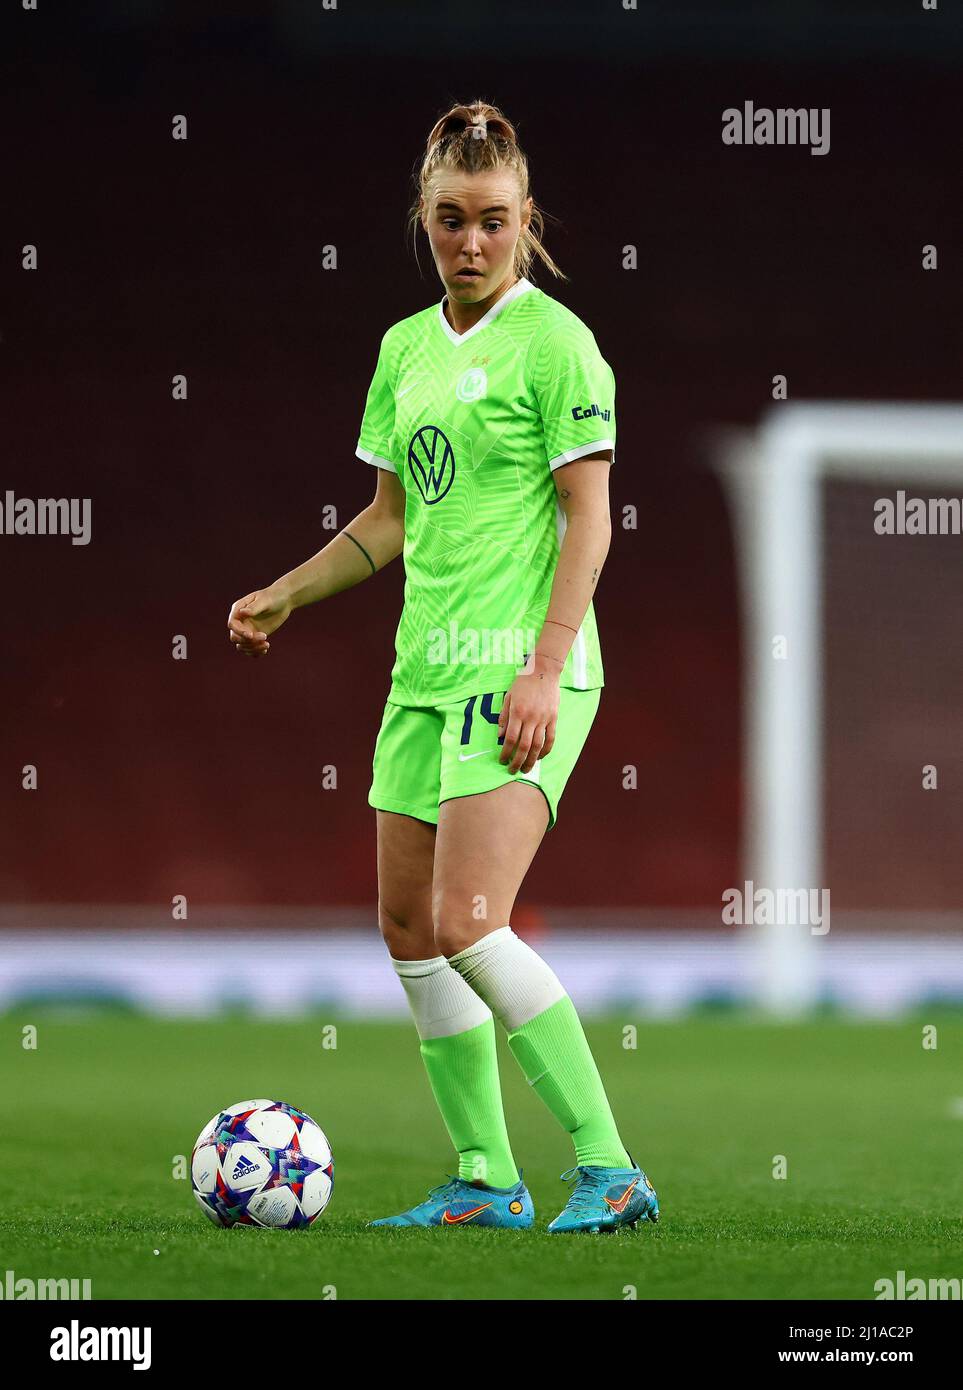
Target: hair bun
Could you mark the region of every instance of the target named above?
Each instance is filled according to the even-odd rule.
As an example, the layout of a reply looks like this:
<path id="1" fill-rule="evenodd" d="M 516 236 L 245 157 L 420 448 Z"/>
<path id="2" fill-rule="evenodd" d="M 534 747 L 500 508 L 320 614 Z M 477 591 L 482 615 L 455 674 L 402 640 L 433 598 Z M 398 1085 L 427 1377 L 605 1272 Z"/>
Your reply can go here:
<path id="1" fill-rule="evenodd" d="M 468 139 L 481 141 L 490 138 L 504 140 L 511 145 L 517 145 L 517 135 L 514 127 L 499 109 L 484 101 L 477 100 L 471 103 L 455 105 L 436 122 L 428 137 L 426 144 L 426 153 L 443 140 Z"/>

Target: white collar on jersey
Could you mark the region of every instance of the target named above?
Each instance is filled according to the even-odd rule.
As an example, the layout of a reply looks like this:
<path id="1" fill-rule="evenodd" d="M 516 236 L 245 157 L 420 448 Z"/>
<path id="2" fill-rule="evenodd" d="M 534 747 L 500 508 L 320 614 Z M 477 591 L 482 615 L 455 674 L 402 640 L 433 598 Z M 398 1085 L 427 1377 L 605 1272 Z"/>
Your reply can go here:
<path id="1" fill-rule="evenodd" d="M 536 287 L 525 277 L 522 277 L 501 296 L 484 316 L 470 328 L 461 334 L 456 333 L 449 323 L 444 313 L 444 307 L 448 297 L 446 293 L 438 307 L 438 315 L 442 328 L 450 340 L 457 344 L 463 342 L 486 326 L 513 300 L 523 293 Z"/>

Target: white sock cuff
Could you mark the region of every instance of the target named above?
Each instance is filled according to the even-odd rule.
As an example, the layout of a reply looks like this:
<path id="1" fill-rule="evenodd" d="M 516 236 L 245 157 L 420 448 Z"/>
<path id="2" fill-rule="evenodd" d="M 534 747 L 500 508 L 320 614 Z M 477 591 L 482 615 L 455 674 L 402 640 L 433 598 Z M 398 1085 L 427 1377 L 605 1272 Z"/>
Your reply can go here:
<path id="1" fill-rule="evenodd" d="M 501 942 L 509 939 L 520 940 L 516 935 L 509 924 L 482 937 L 476 942 L 449 958 L 449 964 L 458 969 L 458 964 L 489 953 Z"/>
<path id="2" fill-rule="evenodd" d="M 514 933 L 510 925 L 488 934 L 472 945 L 448 959 L 450 966 L 460 974 L 510 1033 L 514 1031 L 567 995 L 558 978 L 545 961 Z"/>
<path id="3" fill-rule="evenodd" d="M 398 961 L 391 957 L 391 962 L 403 985 L 420 1039 L 445 1037 L 468 1031 L 493 1017 L 487 1006 L 456 971 L 452 970 L 444 955 L 420 961 Z"/>
<path id="4" fill-rule="evenodd" d="M 399 976 L 415 978 L 433 974 L 448 964 L 446 958 L 440 954 L 436 957 L 424 960 L 402 961 L 390 958 L 393 967 Z"/>

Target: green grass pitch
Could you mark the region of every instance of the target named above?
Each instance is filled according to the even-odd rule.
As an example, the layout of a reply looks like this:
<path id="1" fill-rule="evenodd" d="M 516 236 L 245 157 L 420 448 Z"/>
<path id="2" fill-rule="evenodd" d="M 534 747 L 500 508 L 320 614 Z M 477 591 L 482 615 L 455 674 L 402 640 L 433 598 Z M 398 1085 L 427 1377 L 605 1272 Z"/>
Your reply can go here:
<path id="1" fill-rule="evenodd" d="M 544 1232 L 566 1195 L 558 1175 L 572 1163 L 568 1140 L 528 1088 L 508 1050 L 502 1052 L 502 1076 L 512 1145 L 536 1201 L 536 1227 L 527 1232 L 487 1232 L 481 1229 L 368 1230 L 365 1221 L 415 1203 L 453 1167 L 449 1147 L 423 1072 L 413 1029 L 405 1023 L 338 1022 L 336 1048 L 323 1047 L 325 1018 L 271 1023 L 241 1014 L 206 1022 L 158 1021 L 120 1012 L 66 1013 L 23 1006 L 0 1019 L 0 1154 L 6 1189 L 0 1209 L 0 1275 L 91 1278 L 94 1298 L 583 1299 L 638 1299 L 874 1298 L 874 1282 L 903 1268 L 909 1278 L 963 1276 L 963 1067 L 963 1017 L 947 1011 L 890 1024 L 825 1020 L 778 1026 L 734 1014 L 703 1014 L 681 1021 L 639 1023 L 636 1050 L 622 1048 L 624 1018 L 593 1021 L 587 1029 L 625 1139 L 659 1191 L 663 1217 L 660 1225 L 602 1237 L 551 1237 Z M 219 1230 L 206 1221 L 174 1166 L 214 1111 L 240 1099 L 264 1095 L 305 1108 L 326 1130 L 335 1153 L 336 1187 L 327 1211 L 308 1231 Z M 938 1049 L 922 1048 L 923 1024 L 938 1025 Z M 22 1028 L 38 1028 L 36 1050 L 24 1050 Z M 777 1154 L 786 1158 L 788 1178 L 772 1177 Z"/>

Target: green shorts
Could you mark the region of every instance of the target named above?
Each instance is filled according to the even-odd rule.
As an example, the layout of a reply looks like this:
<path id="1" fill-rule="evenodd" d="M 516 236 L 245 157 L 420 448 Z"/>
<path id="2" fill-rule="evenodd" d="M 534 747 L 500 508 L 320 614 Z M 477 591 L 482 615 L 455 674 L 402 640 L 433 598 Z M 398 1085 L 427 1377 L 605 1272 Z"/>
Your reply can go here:
<path id="1" fill-rule="evenodd" d="M 497 722 L 505 692 L 485 693 L 434 707 L 407 707 L 387 702 L 373 757 L 373 778 L 368 797 L 369 804 L 378 809 L 405 814 L 437 824 L 441 801 L 490 791 L 510 781 L 526 781 L 542 790 L 549 807 L 549 830 L 555 826 L 559 799 L 583 747 L 600 703 L 601 689 L 581 690 L 561 687 L 555 744 L 546 758 L 537 760 L 530 773 L 510 773 L 509 764 L 498 761 L 505 737 L 499 738 Z"/>

